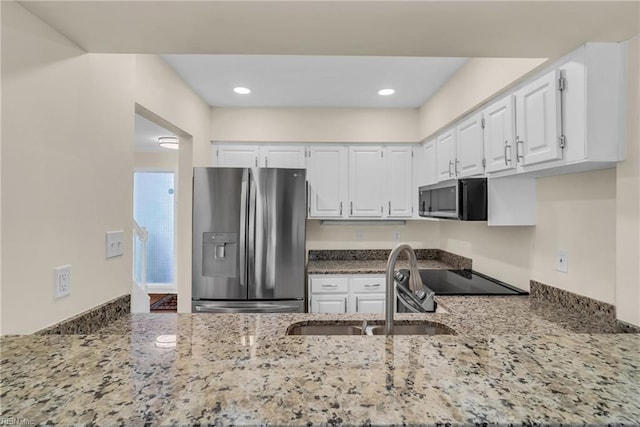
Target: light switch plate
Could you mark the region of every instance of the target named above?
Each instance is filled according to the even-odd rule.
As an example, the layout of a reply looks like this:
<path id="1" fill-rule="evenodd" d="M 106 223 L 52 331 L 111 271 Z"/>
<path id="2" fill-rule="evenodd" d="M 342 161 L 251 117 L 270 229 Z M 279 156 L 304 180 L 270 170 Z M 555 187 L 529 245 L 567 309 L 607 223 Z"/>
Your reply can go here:
<path id="1" fill-rule="evenodd" d="M 568 254 L 567 250 L 563 249 L 558 249 L 557 251 L 556 262 L 556 270 L 561 272 L 568 273 Z"/>
<path id="2" fill-rule="evenodd" d="M 124 253 L 124 231 L 111 231 L 106 233 L 106 258 L 111 258 L 123 255 Z"/>

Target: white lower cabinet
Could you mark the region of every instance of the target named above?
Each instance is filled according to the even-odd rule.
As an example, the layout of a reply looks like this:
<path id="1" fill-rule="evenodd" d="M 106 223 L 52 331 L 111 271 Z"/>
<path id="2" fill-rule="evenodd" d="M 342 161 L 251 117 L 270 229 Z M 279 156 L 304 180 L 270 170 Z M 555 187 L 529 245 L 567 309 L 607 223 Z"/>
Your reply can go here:
<path id="1" fill-rule="evenodd" d="M 311 312 L 316 313 L 347 313 L 347 304 L 348 300 L 346 295 L 341 295 L 314 295 L 311 301 Z"/>
<path id="2" fill-rule="evenodd" d="M 385 275 L 309 275 L 309 310 L 313 313 L 383 313 L 385 302 Z"/>

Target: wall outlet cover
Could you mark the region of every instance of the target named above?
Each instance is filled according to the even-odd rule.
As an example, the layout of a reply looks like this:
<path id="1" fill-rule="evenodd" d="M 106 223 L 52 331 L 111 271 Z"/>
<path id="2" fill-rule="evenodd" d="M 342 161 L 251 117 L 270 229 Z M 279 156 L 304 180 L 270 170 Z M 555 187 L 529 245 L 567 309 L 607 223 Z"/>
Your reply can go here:
<path id="1" fill-rule="evenodd" d="M 356 239 L 357 241 L 361 241 L 364 240 L 364 231 L 362 230 L 356 230 Z"/>
<path id="2" fill-rule="evenodd" d="M 71 282 L 71 265 L 65 265 L 54 268 L 54 298 L 59 298 L 70 295 L 71 289 L 70 290 Z"/>
<path id="3" fill-rule="evenodd" d="M 398 231 L 394 231 L 393 234 L 393 240 L 397 242 L 397 241 L 401 241 L 400 240 L 401 233 Z"/>
<path id="4" fill-rule="evenodd" d="M 557 251 L 556 262 L 556 270 L 561 272 L 568 273 L 568 254 L 567 250 L 563 249 L 558 249 Z"/>

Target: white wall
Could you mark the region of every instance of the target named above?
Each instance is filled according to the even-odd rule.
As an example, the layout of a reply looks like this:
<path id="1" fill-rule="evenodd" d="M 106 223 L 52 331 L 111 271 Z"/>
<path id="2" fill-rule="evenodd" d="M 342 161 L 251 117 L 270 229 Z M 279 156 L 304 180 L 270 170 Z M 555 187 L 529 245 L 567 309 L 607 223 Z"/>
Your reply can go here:
<path id="1" fill-rule="evenodd" d="M 438 248 L 439 241 L 438 237 L 439 233 L 438 222 L 422 220 L 407 221 L 405 225 L 377 225 L 369 226 L 347 225 L 322 225 L 320 220 L 307 220 L 307 250 L 318 249 L 393 249 L 399 242 L 394 240 L 393 235 L 396 231 L 400 232 L 400 242 L 408 243 L 415 248 Z M 356 231 L 363 231 L 363 240 L 357 240 Z"/>
<path id="2" fill-rule="evenodd" d="M 136 55 L 135 85 L 135 99 L 137 106 L 137 112 L 165 127 L 180 137 L 179 163 L 177 181 L 177 240 L 176 244 L 177 258 L 178 312 L 191 312 L 191 254 L 192 168 L 196 166 L 209 166 L 211 162 L 210 129 L 210 108 L 161 58 L 155 55 Z"/>
<path id="3" fill-rule="evenodd" d="M 627 108 L 627 145 L 626 160 L 618 165 L 616 178 L 617 182 L 616 217 L 617 224 L 616 261 L 617 284 L 616 289 L 616 301 L 617 315 L 619 319 L 640 326 L 640 169 L 640 85 L 640 35 L 629 41 Z"/>
<path id="4" fill-rule="evenodd" d="M 134 157 L 134 167 L 136 171 L 177 171 L 179 162 L 179 151 L 168 151 L 166 152 L 135 152 Z"/>
<path id="5" fill-rule="evenodd" d="M 241 142 L 253 141 L 262 142 L 321 142 L 412 143 L 418 142 L 418 111 L 414 109 L 315 108 L 211 108 L 211 139 L 217 141 L 232 142 L 236 141 Z"/>
<path id="6" fill-rule="evenodd" d="M 131 292 L 131 246 L 127 243 L 124 257 L 105 260 L 105 231 L 124 230 L 129 243 L 131 234 L 134 110 L 134 58 L 128 55 L 87 54 L 15 2 L 2 2 L 2 246 L 2 334 L 31 333 L 117 297 Z M 53 297 L 53 267 L 71 263 L 71 295 L 56 301 Z"/>

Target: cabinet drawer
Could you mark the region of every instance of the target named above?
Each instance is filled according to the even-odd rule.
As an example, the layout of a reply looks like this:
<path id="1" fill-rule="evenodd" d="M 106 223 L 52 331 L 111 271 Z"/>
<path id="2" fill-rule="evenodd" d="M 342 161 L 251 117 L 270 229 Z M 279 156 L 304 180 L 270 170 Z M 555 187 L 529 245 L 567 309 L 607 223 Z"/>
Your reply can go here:
<path id="1" fill-rule="evenodd" d="M 333 277 L 330 276 L 326 277 L 310 277 L 311 287 L 311 293 L 344 293 L 348 292 L 348 280 L 345 276 L 337 277 Z"/>
<path id="2" fill-rule="evenodd" d="M 350 286 L 351 292 L 364 293 L 370 292 L 375 293 L 385 292 L 385 276 L 374 276 L 372 277 L 355 277 L 350 279 Z"/>

